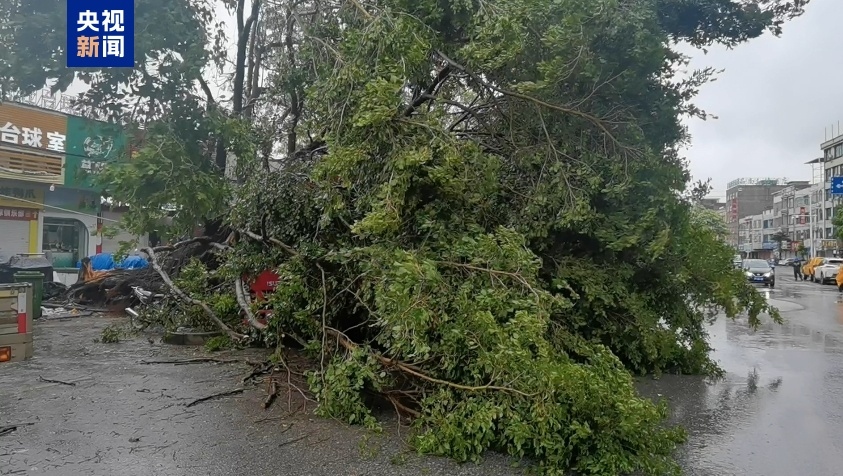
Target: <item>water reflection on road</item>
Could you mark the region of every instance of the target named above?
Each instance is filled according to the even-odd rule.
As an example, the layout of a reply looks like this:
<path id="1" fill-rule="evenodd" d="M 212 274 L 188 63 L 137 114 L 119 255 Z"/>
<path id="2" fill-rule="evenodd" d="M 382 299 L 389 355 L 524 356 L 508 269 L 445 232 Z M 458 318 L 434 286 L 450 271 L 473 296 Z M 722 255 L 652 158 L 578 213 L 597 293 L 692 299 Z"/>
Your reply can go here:
<path id="1" fill-rule="evenodd" d="M 689 442 L 678 455 L 687 475 L 835 476 L 843 474 L 843 305 L 836 293 L 817 286 L 791 284 L 791 288 L 769 292 L 770 302 L 779 307 L 787 321 L 783 326 L 767 320 L 757 331 L 751 330 L 744 320 L 719 319 L 710 330 L 715 357 L 727 373 L 724 379 L 714 382 L 692 377 L 664 376 L 658 380 L 642 382 L 642 392 L 649 396 L 667 398 L 671 405 L 674 420 L 689 430 Z"/>

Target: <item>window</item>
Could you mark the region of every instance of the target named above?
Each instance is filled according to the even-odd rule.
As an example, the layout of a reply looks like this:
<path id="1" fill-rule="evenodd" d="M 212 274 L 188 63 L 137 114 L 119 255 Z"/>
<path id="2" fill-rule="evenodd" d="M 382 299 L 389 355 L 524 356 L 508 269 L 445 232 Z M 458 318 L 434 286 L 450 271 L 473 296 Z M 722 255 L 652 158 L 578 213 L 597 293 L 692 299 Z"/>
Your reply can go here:
<path id="1" fill-rule="evenodd" d="M 834 149 L 835 157 L 839 157 L 843 156 L 843 144 L 837 144 Z"/>
<path id="2" fill-rule="evenodd" d="M 827 230 L 826 231 L 825 236 L 828 237 L 833 237 L 832 234 L 832 229 L 833 228 L 829 227 L 825 229 Z"/>
<path id="3" fill-rule="evenodd" d="M 833 159 L 833 149 L 831 148 L 829 148 L 824 151 L 825 153 L 825 158 L 828 160 Z"/>
<path id="4" fill-rule="evenodd" d="M 825 209 L 825 213 L 826 219 L 833 219 L 832 208 L 828 207 Z"/>
<path id="5" fill-rule="evenodd" d="M 44 222 L 42 246 L 43 251 L 51 251 L 53 267 L 58 268 L 64 268 L 75 267 L 77 262 L 83 257 L 87 255 L 88 243 L 88 231 L 86 227 L 81 221 L 74 219 L 45 217 Z"/>

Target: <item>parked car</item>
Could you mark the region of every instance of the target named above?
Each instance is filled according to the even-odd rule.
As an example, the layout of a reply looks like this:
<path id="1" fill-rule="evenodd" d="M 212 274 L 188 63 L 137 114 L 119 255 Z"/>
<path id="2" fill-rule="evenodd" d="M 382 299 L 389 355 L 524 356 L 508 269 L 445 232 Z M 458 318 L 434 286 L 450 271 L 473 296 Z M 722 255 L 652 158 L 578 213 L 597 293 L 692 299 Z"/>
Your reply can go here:
<path id="1" fill-rule="evenodd" d="M 740 254 L 735 254 L 733 257 L 733 265 L 736 269 L 740 269 L 742 265 L 743 261 L 743 260 Z"/>
<path id="2" fill-rule="evenodd" d="M 775 271 L 766 260 L 760 259 L 747 259 L 742 261 L 742 268 L 749 282 L 759 284 L 763 284 L 772 288 L 775 286 Z"/>
<path id="3" fill-rule="evenodd" d="M 820 265 L 815 268 L 814 273 L 817 282 L 821 284 L 826 284 L 826 282 L 834 282 L 842 264 L 843 266 L 843 258 L 826 258 Z"/>

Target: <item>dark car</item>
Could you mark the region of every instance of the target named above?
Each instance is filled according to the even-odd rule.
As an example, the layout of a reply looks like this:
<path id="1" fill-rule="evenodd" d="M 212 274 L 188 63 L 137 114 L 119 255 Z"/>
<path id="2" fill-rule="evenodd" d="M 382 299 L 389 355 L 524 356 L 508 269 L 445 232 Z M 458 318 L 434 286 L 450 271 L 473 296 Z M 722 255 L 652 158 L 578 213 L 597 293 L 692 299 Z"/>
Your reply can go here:
<path id="1" fill-rule="evenodd" d="M 771 288 L 775 287 L 775 273 L 774 269 L 767 260 L 757 259 L 747 259 L 742 262 L 742 267 L 748 280 L 753 283 L 762 284 Z"/>

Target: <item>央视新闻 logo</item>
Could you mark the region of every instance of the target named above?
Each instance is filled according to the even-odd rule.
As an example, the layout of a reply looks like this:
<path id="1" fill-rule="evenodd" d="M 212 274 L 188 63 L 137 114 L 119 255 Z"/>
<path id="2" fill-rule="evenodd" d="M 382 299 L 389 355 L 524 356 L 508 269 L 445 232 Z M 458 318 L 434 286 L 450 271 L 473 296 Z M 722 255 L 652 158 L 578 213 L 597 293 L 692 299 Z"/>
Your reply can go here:
<path id="1" fill-rule="evenodd" d="M 107 2 L 92 0 L 67 0 L 67 68 L 134 67 L 134 0 L 111 0 Z"/>

